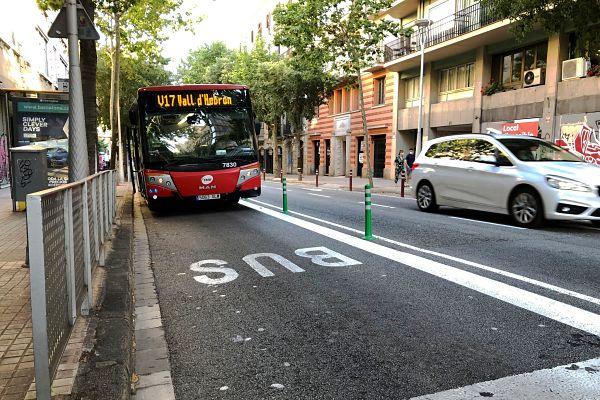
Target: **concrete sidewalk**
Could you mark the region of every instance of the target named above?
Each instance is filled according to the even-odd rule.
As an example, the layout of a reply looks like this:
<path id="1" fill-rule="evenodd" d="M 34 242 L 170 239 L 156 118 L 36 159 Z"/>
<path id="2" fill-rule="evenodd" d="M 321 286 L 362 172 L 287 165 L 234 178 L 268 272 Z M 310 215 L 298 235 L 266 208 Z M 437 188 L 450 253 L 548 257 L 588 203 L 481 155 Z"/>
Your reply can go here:
<path id="1" fill-rule="evenodd" d="M 0 264 L 0 398 L 4 400 L 23 400 L 34 377 L 33 345 L 31 323 L 31 310 L 29 298 L 29 269 L 23 268 L 26 252 L 26 231 L 25 212 L 12 212 L 12 204 L 10 196 L 10 189 L 0 189 L 0 196 Z"/>
<path id="2" fill-rule="evenodd" d="M 373 184 L 372 193 L 376 193 L 401 194 L 400 182 L 396 183 L 392 180 L 380 178 L 373 178 Z M 349 178 L 344 176 L 338 176 L 334 177 L 328 176 L 319 176 L 319 187 L 334 189 L 349 190 Z M 309 186 L 315 186 L 315 175 L 302 175 L 302 181 L 299 181 L 297 173 L 285 175 L 288 184 L 303 184 Z M 368 179 L 364 178 L 353 177 L 353 191 L 364 191 L 364 187 L 368 183 Z M 280 182 L 279 176 L 276 177 L 272 174 L 266 174 L 266 180 Z M 408 185 L 405 188 L 405 197 L 410 197 L 410 191 Z"/>

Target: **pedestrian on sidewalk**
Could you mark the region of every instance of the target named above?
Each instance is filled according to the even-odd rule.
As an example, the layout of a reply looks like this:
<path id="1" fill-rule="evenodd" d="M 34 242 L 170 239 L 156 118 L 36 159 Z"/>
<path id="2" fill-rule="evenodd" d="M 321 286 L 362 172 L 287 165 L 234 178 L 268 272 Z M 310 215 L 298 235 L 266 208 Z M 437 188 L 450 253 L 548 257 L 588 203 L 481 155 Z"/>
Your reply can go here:
<path id="1" fill-rule="evenodd" d="M 406 157 L 406 166 L 407 164 L 406 173 L 406 180 L 407 186 L 410 181 L 412 173 L 413 166 L 415 159 L 414 149 L 410 148 L 408 154 Z"/>
<path id="2" fill-rule="evenodd" d="M 402 179 L 406 177 L 406 171 L 407 167 L 404 152 L 405 151 L 401 149 L 396 157 L 394 161 L 395 165 L 395 178 L 394 182 L 397 183 L 399 179 Z"/>

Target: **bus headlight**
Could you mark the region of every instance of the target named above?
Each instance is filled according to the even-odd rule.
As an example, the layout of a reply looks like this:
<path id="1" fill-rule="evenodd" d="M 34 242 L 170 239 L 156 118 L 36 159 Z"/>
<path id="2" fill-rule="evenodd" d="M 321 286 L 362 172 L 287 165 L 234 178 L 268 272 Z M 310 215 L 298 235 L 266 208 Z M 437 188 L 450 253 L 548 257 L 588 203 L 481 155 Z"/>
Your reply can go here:
<path id="1" fill-rule="evenodd" d="M 237 186 L 241 185 L 249 179 L 256 177 L 260 175 L 260 169 L 258 168 L 253 168 L 249 169 L 244 169 L 240 170 L 239 178 L 238 179 Z"/>
<path id="2" fill-rule="evenodd" d="M 169 174 L 158 174 L 154 175 L 150 174 L 147 177 L 147 182 L 151 185 L 159 186 L 173 191 L 177 190 L 171 177 Z"/>

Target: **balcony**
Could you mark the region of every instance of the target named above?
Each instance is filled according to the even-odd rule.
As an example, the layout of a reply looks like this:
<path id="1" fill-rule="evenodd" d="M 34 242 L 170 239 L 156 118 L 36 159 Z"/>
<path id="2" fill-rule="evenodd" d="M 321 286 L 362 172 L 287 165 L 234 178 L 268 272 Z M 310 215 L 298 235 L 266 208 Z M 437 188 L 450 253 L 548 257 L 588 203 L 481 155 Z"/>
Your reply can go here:
<path id="1" fill-rule="evenodd" d="M 461 10 L 445 18 L 435 22 L 424 31 L 424 42 L 425 48 L 431 47 L 474 31 L 501 20 L 493 14 L 492 7 L 488 4 L 477 3 Z M 411 54 L 418 51 L 418 34 L 414 33 L 409 36 L 403 36 L 393 41 L 386 44 L 384 50 L 384 59 L 386 63 Z"/>

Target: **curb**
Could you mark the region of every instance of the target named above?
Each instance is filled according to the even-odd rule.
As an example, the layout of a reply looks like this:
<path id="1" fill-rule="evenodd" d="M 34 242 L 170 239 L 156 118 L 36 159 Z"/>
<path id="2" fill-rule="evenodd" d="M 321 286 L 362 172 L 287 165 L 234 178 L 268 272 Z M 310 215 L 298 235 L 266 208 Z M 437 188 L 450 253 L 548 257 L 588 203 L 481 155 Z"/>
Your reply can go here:
<path id="1" fill-rule="evenodd" d="M 135 367 L 133 395 L 132 399 L 141 400 L 175 400 L 175 397 L 167 346 L 162 325 L 161 311 L 156 292 L 155 281 L 151 265 L 151 260 L 148 237 L 141 207 L 141 196 L 136 195 L 134 201 L 134 216 L 133 229 L 134 239 L 132 251 L 135 282 L 135 346 Z"/>

